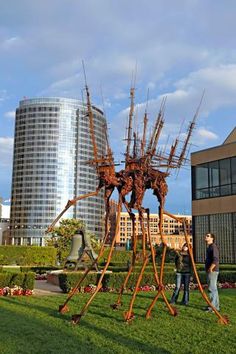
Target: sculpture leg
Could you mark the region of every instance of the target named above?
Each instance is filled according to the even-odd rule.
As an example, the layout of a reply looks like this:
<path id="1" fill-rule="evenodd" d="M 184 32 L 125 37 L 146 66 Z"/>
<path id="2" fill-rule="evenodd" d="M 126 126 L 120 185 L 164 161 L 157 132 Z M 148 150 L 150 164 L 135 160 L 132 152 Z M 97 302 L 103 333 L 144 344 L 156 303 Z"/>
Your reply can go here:
<path id="1" fill-rule="evenodd" d="M 146 266 L 148 262 L 148 257 L 147 255 L 145 259 L 144 259 L 142 267 L 137 281 L 135 287 L 131 300 L 130 305 L 128 311 L 124 313 L 124 317 L 126 322 L 128 322 L 134 319 L 134 315 L 132 311 L 135 299 L 140 285 L 141 279 L 142 281 L 143 274 L 145 270 Z"/>
<path id="2" fill-rule="evenodd" d="M 156 265 L 155 252 L 151 239 L 150 226 L 150 214 L 149 209 L 146 209 L 147 217 L 147 231 L 148 239 L 150 246 L 152 262 L 153 270 L 156 283 L 159 288 L 159 286 L 160 282 L 158 274 Z"/>
<path id="3" fill-rule="evenodd" d="M 75 286 L 69 294 L 66 300 L 63 304 L 59 306 L 59 312 L 61 313 L 65 313 L 69 311 L 69 309 L 67 305 L 68 303 L 71 299 L 77 292 L 80 286 L 87 276 L 88 274 L 98 262 L 102 256 L 104 251 L 105 243 L 103 243 L 99 252 L 98 256 L 91 265 L 90 267 L 86 269 L 82 277 Z"/>
<path id="4" fill-rule="evenodd" d="M 114 248 L 117 236 L 119 230 L 120 216 L 122 202 L 123 201 L 119 200 L 117 216 L 116 227 L 115 237 L 113 238 L 108 257 L 106 264 L 102 272 L 100 277 L 95 291 L 91 296 L 87 302 L 84 306 L 79 314 L 76 314 L 72 315 L 72 323 L 74 324 L 78 324 L 82 316 L 84 315 L 88 308 L 90 304 L 93 300 L 96 295 L 102 286 L 102 281 L 103 279 L 110 262 Z"/>
<path id="5" fill-rule="evenodd" d="M 59 306 L 59 312 L 61 313 L 65 313 L 69 311 L 69 309 L 67 305 L 68 303 L 71 299 L 77 292 L 80 286 L 89 273 L 95 266 L 96 270 L 98 269 L 98 265 L 97 267 L 98 262 L 102 256 L 104 252 L 105 244 L 107 240 L 109 232 L 108 228 L 109 210 L 110 210 L 109 207 L 106 211 L 105 220 L 105 225 L 107 225 L 105 229 L 107 231 L 106 232 L 105 236 L 102 242 L 102 246 L 101 247 L 98 255 L 96 259 L 92 262 L 91 266 L 86 269 L 82 277 L 77 283 L 68 296 L 64 304 Z M 108 203 L 105 203 L 106 206 L 109 205 L 109 199 L 111 194 L 106 198 L 108 199 Z"/>
<path id="6" fill-rule="evenodd" d="M 164 214 L 165 214 L 180 222 L 182 222 L 183 226 L 184 233 L 185 237 L 185 240 L 188 246 L 189 254 L 191 259 L 193 271 L 198 284 L 199 290 L 203 298 L 219 319 L 219 323 L 224 324 L 226 324 L 225 325 L 229 323 L 229 320 L 227 316 L 222 316 L 216 308 L 212 305 L 205 292 L 201 284 L 200 278 L 199 278 L 194 258 L 193 253 L 192 245 L 190 243 L 186 228 L 186 220 L 183 218 L 179 218 L 170 213 L 169 213 L 165 211 Z"/>
<path id="7" fill-rule="evenodd" d="M 132 244 L 133 251 L 131 264 L 125 279 L 120 289 L 119 295 L 117 301 L 113 304 L 111 306 L 114 310 L 121 306 L 121 300 L 124 290 L 126 287 L 131 274 L 133 270 L 135 265 L 136 259 L 137 253 L 136 255 L 137 241 L 137 237 L 135 231 L 135 215 L 129 211 L 130 216 L 132 223 L 132 240 L 133 240 Z"/>
<path id="8" fill-rule="evenodd" d="M 70 200 L 68 201 L 65 207 L 61 212 L 54 220 L 51 224 L 47 229 L 45 232 L 46 233 L 50 233 L 53 229 L 53 228 L 60 219 L 65 212 L 73 205 L 77 203 L 76 202 L 80 200 L 85 199 L 91 196 L 96 196 L 99 192 L 101 188 L 97 188 L 96 191 L 89 193 L 85 194 L 75 198 L 76 199 Z"/>
<path id="9" fill-rule="evenodd" d="M 146 313 L 146 318 L 150 318 L 151 312 L 156 302 L 160 296 L 161 295 L 171 315 L 175 316 L 177 315 L 177 311 L 175 307 L 170 305 L 170 304 L 165 295 L 165 289 L 163 283 L 164 265 L 166 253 L 167 245 L 164 239 L 162 231 L 163 219 L 163 210 L 162 203 L 160 203 L 159 212 L 159 230 L 161 237 L 162 242 L 164 245 L 161 262 L 160 276 L 159 280 L 155 275 L 156 279 L 158 286 L 158 291 L 156 295 L 150 305 Z M 152 263 L 155 264 L 155 268 L 156 266 L 155 261 Z M 151 247 L 151 251 L 152 253 L 152 249 Z M 154 275 L 155 273 L 155 271 L 154 270 Z"/>
<path id="10" fill-rule="evenodd" d="M 134 315 L 132 311 L 134 303 L 138 290 L 141 281 L 147 264 L 148 262 L 148 258 L 146 250 L 146 234 L 143 222 L 143 209 L 140 209 L 139 212 L 139 219 L 142 232 L 142 242 L 143 252 L 142 250 L 143 256 L 143 262 L 139 276 L 136 283 L 135 287 L 130 303 L 128 311 L 124 314 L 125 321 L 131 321 L 134 317 Z"/>
<path id="11" fill-rule="evenodd" d="M 163 282 L 164 268 L 166 254 L 167 246 L 166 242 L 164 238 L 162 230 L 163 222 L 163 204 L 161 201 L 159 208 L 159 230 L 161 238 L 161 239 L 163 246 L 163 251 L 161 260 L 160 275 L 160 285 L 163 286 Z"/>
<path id="12" fill-rule="evenodd" d="M 200 281 L 200 279 L 197 272 L 196 265 L 194 259 L 192 247 L 189 241 L 189 236 L 188 238 L 186 227 L 186 223 L 185 219 L 182 220 L 185 237 L 185 240 L 188 246 L 190 258 L 191 258 L 192 266 L 195 277 L 196 278 L 199 289 L 200 292 L 203 298 L 211 309 L 215 313 L 219 320 L 217 321 L 221 324 L 223 324 L 225 325 L 229 323 L 229 320 L 227 316 L 222 316 L 219 312 L 212 304 L 208 297 L 204 291 Z"/>

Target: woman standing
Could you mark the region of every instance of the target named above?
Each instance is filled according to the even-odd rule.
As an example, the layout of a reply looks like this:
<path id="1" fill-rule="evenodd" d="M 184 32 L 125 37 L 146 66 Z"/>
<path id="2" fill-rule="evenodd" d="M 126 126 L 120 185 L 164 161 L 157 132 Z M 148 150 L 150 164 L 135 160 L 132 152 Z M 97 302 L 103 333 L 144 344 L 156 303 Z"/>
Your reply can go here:
<path id="1" fill-rule="evenodd" d="M 189 287 L 191 272 L 191 261 L 188 250 L 188 246 L 187 243 L 184 243 L 181 250 L 176 252 L 175 262 L 176 270 L 176 286 L 174 291 L 170 302 L 171 304 L 176 303 L 178 298 L 180 289 L 182 283 L 184 286 L 184 290 L 183 297 L 181 303 L 181 304 L 186 305 L 188 305 L 189 299 Z"/>

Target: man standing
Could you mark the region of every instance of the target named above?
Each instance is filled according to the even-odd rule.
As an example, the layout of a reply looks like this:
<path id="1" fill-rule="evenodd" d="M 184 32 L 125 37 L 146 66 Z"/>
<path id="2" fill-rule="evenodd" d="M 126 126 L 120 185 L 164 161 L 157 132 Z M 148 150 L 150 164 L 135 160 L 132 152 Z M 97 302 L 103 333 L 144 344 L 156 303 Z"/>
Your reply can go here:
<path id="1" fill-rule="evenodd" d="M 217 286 L 217 282 L 219 271 L 219 250 L 216 244 L 215 243 L 215 235 L 211 233 L 207 233 L 205 236 L 205 240 L 207 245 L 206 256 L 205 265 L 205 269 L 207 273 L 207 277 L 209 296 L 211 302 L 214 307 L 219 311 L 220 309 L 218 291 Z M 213 310 L 209 307 L 208 306 L 207 311 L 211 312 Z"/>

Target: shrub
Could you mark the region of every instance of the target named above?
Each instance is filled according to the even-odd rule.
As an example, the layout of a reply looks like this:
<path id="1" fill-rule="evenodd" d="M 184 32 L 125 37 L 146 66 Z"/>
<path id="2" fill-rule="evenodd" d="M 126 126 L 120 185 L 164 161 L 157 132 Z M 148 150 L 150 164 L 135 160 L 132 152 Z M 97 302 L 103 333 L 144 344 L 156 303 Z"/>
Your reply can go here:
<path id="1" fill-rule="evenodd" d="M 224 270 L 219 272 L 218 282 L 222 283 L 227 282 L 232 282 L 232 283 L 236 282 L 236 271 L 224 271 Z M 198 271 L 198 275 L 202 284 L 206 284 L 207 282 L 207 276 L 205 271 Z M 195 275 L 194 277 L 194 281 L 196 282 Z"/>
<path id="2" fill-rule="evenodd" d="M 122 251 L 114 250 L 113 253 L 110 265 L 117 263 L 123 264 L 121 265 L 127 264 L 127 261 L 131 259 L 132 255 L 132 252 L 130 251 Z M 99 263 L 100 264 L 104 264 L 104 262 L 106 262 L 110 248 L 106 248 L 108 249 L 105 249 L 103 255 L 100 260 Z"/>
<path id="3" fill-rule="evenodd" d="M 83 276 L 83 272 L 68 272 L 59 274 L 59 285 L 63 292 L 67 293 L 76 285 Z M 123 285 L 127 272 L 117 272 L 115 273 L 109 273 L 105 274 L 102 284 L 103 287 L 106 287 L 118 289 Z M 157 285 L 154 276 L 153 272 L 146 271 L 143 275 L 140 286 L 151 285 Z M 236 282 L 236 272 L 221 272 L 219 276 L 219 282 L 223 283 L 226 282 Z M 97 284 L 101 273 L 90 273 L 81 284 L 81 286 L 87 286 L 90 284 L 98 285 Z M 172 272 L 165 272 L 163 282 L 165 284 L 175 284 L 175 272 L 171 271 Z M 133 288 L 135 285 L 140 273 L 136 272 L 131 274 L 130 278 L 127 285 L 128 288 Z M 198 274 L 202 284 L 206 284 L 206 272 L 199 272 Z"/>
<path id="4" fill-rule="evenodd" d="M 25 274 L 20 272 L 21 273 L 14 273 L 16 274 L 12 273 L 12 274 L 9 285 L 7 286 L 12 287 L 14 286 L 14 285 L 22 287 L 23 281 L 24 283 Z"/>
<path id="5" fill-rule="evenodd" d="M 20 269 L 21 272 L 33 272 L 37 274 L 44 274 L 48 271 L 61 269 L 55 266 L 31 266 L 33 267 L 25 266 L 21 266 Z"/>
<path id="6" fill-rule="evenodd" d="M 67 293 L 72 288 L 76 285 L 83 276 L 83 272 L 68 272 L 59 274 L 59 285 L 63 292 Z M 103 279 L 102 286 L 107 287 L 118 289 L 121 287 L 124 282 L 125 278 L 127 274 L 126 272 L 120 272 L 116 273 L 109 273 L 105 274 Z M 100 277 L 100 273 L 90 273 L 81 284 L 81 286 L 86 286 L 90 284 L 97 285 Z M 156 283 L 153 272 L 145 272 L 141 281 L 140 286 L 149 285 L 156 285 Z M 132 273 L 129 279 L 127 287 L 134 287 L 138 278 L 139 273 Z M 165 273 L 164 280 L 165 283 L 173 283 L 175 280 L 175 276 L 173 272 L 169 273 Z"/>
<path id="7" fill-rule="evenodd" d="M 6 266 L 2 266 L 2 272 L 15 273 L 21 272 L 21 270 L 19 266 L 12 267 Z"/>
<path id="8" fill-rule="evenodd" d="M 59 274 L 59 285 L 62 290 L 64 293 L 68 293 L 71 289 L 71 288 L 75 287 L 78 282 L 79 282 L 83 275 L 83 273 L 81 272 L 67 272 L 69 273 L 64 272 Z M 89 284 L 96 284 L 97 280 L 97 274 L 95 273 L 91 273 L 87 275 L 86 279 L 82 282 L 81 286 L 85 286 Z"/>
<path id="9" fill-rule="evenodd" d="M 12 274 L 10 273 L 0 273 L 0 288 L 5 288 L 3 287 L 9 286 L 9 285 L 11 278 Z"/>
<path id="10" fill-rule="evenodd" d="M 227 282 L 229 282 L 236 283 L 236 271 L 220 271 L 218 279 L 218 281 L 222 283 Z"/>
<path id="11" fill-rule="evenodd" d="M 39 266 L 52 265 L 54 266 L 56 263 L 56 249 L 53 247 L 48 247 L 26 246 L 0 246 L 0 260 L 1 264 L 6 265 L 14 264 L 21 265 L 35 265 Z"/>
<path id="12" fill-rule="evenodd" d="M 35 273 L 33 272 L 28 272 L 26 273 L 25 274 L 25 275 L 22 286 L 23 289 L 29 289 L 33 290 L 34 289 L 35 277 Z"/>
<path id="13" fill-rule="evenodd" d="M 220 264 L 220 272 L 223 271 L 236 271 L 236 264 Z M 197 269 L 200 271 L 205 271 L 205 265 L 203 264 L 197 264 Z"/>
<path id="14" fill-rule="evenodd" d="M 35 273 L 31 272 L 25 273 L 11 273 L 3 272 L 5 273 L 0 273 L 0 288 L 8 287 L 12 287 L 15 285 L 16 285 L 24 289 L 31 289 L 31 291 L 34 287 L 34 285 Z"/>

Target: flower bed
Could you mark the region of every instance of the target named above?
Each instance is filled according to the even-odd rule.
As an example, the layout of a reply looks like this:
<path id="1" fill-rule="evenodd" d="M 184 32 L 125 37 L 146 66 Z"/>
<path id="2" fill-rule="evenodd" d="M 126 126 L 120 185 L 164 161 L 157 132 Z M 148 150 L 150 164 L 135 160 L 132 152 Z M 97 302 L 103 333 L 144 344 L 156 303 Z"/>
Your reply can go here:
<path id="1" fill-rule="evenodd" d="M 0 288 L 0 296 L 19 296 L 21 295 L 28 296 L 33 294 L 33 290 L 29 289 L 24 289 L 18 286 L 13 286 L 15 287 L 8 287 Z"/>
<path id="2" fill-rule="evenodd" d="M 68 293 L 80 280 L 83 276 L 83 272 L 63 272 L 58 275 L 59 285 L 63 292 Z M 117 289 L 121 288 L 125 280 L 127 273 L 123 272 L 110 272 L 105 274 L 102 283 L 102 288 Z M 226 285 L 221 285 L 218 287 L 227 287 L 227 283 L 228 284 L 236 284 L 236 272 L 222 271 L 219 276 L 218 281 L 219 284 L 226 284 Z M 173 290 L 175 286 L 175 272 L 165 272 L 163 282 L 165 285 L 166 290 Z M 156 284 L 155 278 L 153 272 L 144 272 L 140 285 L 140 287 L 151 286 Z M 101 274 L 97 274 L 96 272 L 90 272 L 86 277 L 81 284 L 82 287 L 85 287 L 91 284 L 97 285 Z M 134 288 L 140 273 L 133 272 L 130 277 L 127 284 L 127 288 Z M 198 273 L 201 283 L 206 284 L 206 272 L 200 272 Z M 190 289 L 198 288 L 196 279 L 192 278 L 190 285 Z M 206 285 L 202 286 L 206 288 Z"/>

